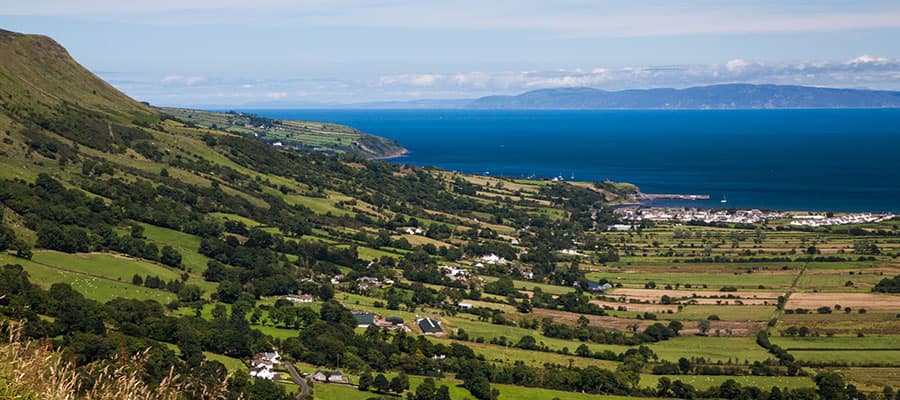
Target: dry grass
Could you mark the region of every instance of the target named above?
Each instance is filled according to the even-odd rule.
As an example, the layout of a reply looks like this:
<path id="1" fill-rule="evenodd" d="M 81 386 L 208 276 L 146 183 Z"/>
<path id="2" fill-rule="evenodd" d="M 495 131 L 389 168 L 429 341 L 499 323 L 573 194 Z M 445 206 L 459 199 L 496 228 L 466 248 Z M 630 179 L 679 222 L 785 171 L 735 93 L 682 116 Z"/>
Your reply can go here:
<path id="1" fill-rule="evenodd" d="M 123 354 L 117 359 L 95 364 L 83 369 L 76 369 L 74 363 L 67 360 L 48 341 L 22 340 L 22 323 L 10 321 L 2 323 L 0 330 L 6 342 L 0 346 L 0 399 L 45 400 L 172 400 L 183 399 L 189 393 L 193 398 L 214 399 L 224 399 L 228 391 L 225 381 L 210 386 L 176 374 L 172 369 L 157 386 L 152 387 L 141 380 L 140 376 L 147 359 L 147 352 L 142 352 L 130 357 Z"/>
<path id="2" fill-rule="evenodd" d="M 813 310 L 823 306 L 830 307 L 839 304 L 843 307 L 850 307 L 854 309 L 858 309 L 863 308 L 871 310 L 887 310 L 891 311 L 900 310 L 900 296 L 896 295 L 875 293 L 793 293 L 786 306 L 787 309 L 802 308 Z"/>
<path id="3" fill-rule="evenodd" d="M 610 297 L 617 297 L 621 299 L 635 299 L 641 301 L 647 301 L 656 302 L 660 301 L 662 296 L 666 295 L 676 300 L 684 302 L 694 301 L 698 304 L 716 304 L 720 299 L 722 303 L 729 301 L 733 304 L 735 300 L 740 300 L 745 304 L 762 304 L 764 303 L 773 304 L 777 303 L 777 298 L 784 294 L 780 292 L 757 292 L 753 291 L 735 292 L 726 292 L 707 290 L 694 290 L 690 289 L 676 290 L 648 289 L 626 288 L 618 288 L 611 291 L 607 296 Z M 731 299 L 724 299 L 725 296 L 731 296 Z"/>

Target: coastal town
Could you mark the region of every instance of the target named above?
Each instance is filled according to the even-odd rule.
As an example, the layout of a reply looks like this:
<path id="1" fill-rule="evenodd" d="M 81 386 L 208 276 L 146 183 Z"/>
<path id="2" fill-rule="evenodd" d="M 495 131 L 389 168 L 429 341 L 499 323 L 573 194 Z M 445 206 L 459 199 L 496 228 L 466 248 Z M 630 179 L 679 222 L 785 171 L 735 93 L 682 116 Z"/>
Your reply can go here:
<path id="1" fill-rule="evenodd" d="M 635 223 L 646 221 L 659 222 L 675 222 L 680 223 L 701 222 L 707 224 L 753 224 L 770 223 L 774 221 L 784 222 L 788 225 L 798 227 L 815 227 L 870 223 L 877 223 L 893 219 L 896 215 L 889 213 L 884 214 L 866 213 L 845 213 L 841 214 L 808 212 L 763 211 L 758 209 L 740 210 L 721 210 L 690 208 L 618 207 L 614 212 L 619 219 L 630 224 L 618 224 L 610 226 L 610 230 L 628 230 L 633 228 Z"/>

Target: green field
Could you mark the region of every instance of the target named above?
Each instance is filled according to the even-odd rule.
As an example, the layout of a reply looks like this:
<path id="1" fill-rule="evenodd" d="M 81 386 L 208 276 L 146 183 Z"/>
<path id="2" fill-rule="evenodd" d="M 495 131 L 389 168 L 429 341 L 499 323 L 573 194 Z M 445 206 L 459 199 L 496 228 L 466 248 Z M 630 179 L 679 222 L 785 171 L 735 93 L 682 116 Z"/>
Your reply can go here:
<path id="1" fill-rule="evenodd" d="M 144 228 L 144 236 L 148 239 L 160 245 L 168 245 L 178 250 L 182 257 L 182 263 L 186 270 L 195 273 L 201 273 L 207 269 L 207 263 L 211 260 L 207 257 L 197 252 L 200 246 L 200 238 L 194 235 L 189 234 L 174 230 L 144 223 L 139 224 Z"/>
<path id="2" fill-rule="evenodd" d="M 247 366 L 240 360 L 235 358 L 209 352 L 203 352 L 204 356 L 211 361 L 217 361 L 221 363 L 231 372 L 239 370 L 246 370 Z"/>
<path id="3" fill-rule="evenodd" d="M 900 350 L 888 350 L 866 351 L 855 350 L 845 351 L 831 351 L 807 350 L 799 351 L 795 350 L 790 352 L 799 362 L 820 363 L 831 365 L 866 366 L 900 366 Z"/>
<path id="4" fill-rule="evenodd" d="M 837 364 L 844 364 L 856 366 L 875 365 L 900 365 L 900 336 L 873 335 L 860 338 L 856 336 L 782 337 L 773 336 L 770 341 L 786 349 L 799 361 L 814 363 Z"/>
<path id="5" fill-rule="evenodd" d="M 835 336 L 799 337 L 771 336 L 770 341 L 788 350 L 801 349 L 855 349 L 859 350 L 876 349 L 887 349 L 900 350 L 900 335 L 895 336 L 881 335 L 868 335 L 864 337 L 852 336 Z"/>
<path id="6" fill-rule="evenodd" d="M 556 399 L 561 400 L 595 400 L 599 399 L 608 400 L 633 400 L 642 398 L 620 396 L 591 394 L 544 389 L 500 384 L 494 384 L 493 387 L 499 390 L 501 400 L 552 400 Z"/>
<path id="7" fill-rule="evenodd" d="M 176 298 L 175 294 L 166 291 L 153 289 L 132 285 L 130 279 L 122 281 L 89 275 L 82 273 L 63 270 L 4 254 L 0 254 L 0 264 L 17 264 L 22 265 L 24 269 L 29 275 L 31 282 L 48 289 L 54 283 L 64 283 L 68 284 L 88 298 L 99 301 L 104 302 L 117 298 L 132 298 L 142 300 L 155 300 L 162 304 L 167 304 Z"/>
<path id="8" fill-rule="evenodd" d="M 516 288 L 520 290 L 530 291 L 536 287 L 540 288 L 544 293 L 555 294 L 565 294 L 576 290 L 572 287 L 568 287 L 521 280 L 513 280 L 513 283 Z M 497 280 L 498 278 L 490 276 L 483 276 L 486 282 L 492 282 Z"/>
<path id="9" fill-rule="evenodd" d="M 151 276 L 157 276 L 166 281 L 180 280 L 182 271 L 155 263 L 139 259 L 108 254 L 90 253 L 71 254 L 54 251 L 36 251 L 32 259 L 33 262 L 68 271 L 75 272 L 122 282 L 130 283 L 132 278 L 136 274 L 142 277 Z M 196 285 L 204 291 L 206 297 L 215 290 L 216 284 L 207 282 L 197 275 L 193 275 L 188 278 L 187 283 Z"/>
<path id="10" fill-rule="evenodd" d="M 678 380 L 691 385 L 700 390 L 705 390 L 711 387 L 718 386 L 730 379 L 734 380 L 743 386 L 754 386 L 764 389 L 768 389 L 774 386 L 781 388 L 789 388 L 793 389 L 802 388 L 811 388 L 816 386 L 812 378 L 806 377 L 770 376 L 739 376 L 717 375 L 713 376 L 705 375 L 663 375 L 673 381 Z M 664 377 L 659 375 L 642 375 L 641 382 L 641 387 L 655 388 L 658 382 L 659 378 Z"/>

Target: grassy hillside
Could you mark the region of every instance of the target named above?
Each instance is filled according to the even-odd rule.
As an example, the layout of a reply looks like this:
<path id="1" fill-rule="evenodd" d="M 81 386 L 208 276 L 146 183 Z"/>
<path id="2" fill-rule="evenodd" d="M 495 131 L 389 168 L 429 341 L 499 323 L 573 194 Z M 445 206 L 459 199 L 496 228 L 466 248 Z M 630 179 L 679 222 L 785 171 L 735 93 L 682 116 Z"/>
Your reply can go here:
<path id="1" fill-rule="evenodd" d="M 900 274 L 896 219 L 867 229 L 799 231 L 783 226 L 685 226 L 661 223 L 630 231 L 608 232 L 605 226 L 617 222 L 608 206 L 637 190 L 628 184 L 521 180 L 475 176 L 375 161 L 351 148 L 372 138 L 341 125 L 273 121 L 241 114 L 151 108 L 130 99 L 84 70 L 49 38 L 3 32 L 0 43 L 0 319 L 27 320 L 27 337 L 52 339 L 78 367 L 100 366 L 124 352 L 131 356 L 147 348 L 155 372 L 141 375 L 146 384 L 159 385 L 169 369 L 212 381 L 225 379 L 220 366 L 228 369 L 230 397 L 286 399 L 301 386 L 249 378 L 245 361 L 258 352 L 277 349 L 301 370 L 341 370 L 356 383 L 366 374 L 409 375 L 410 387 L 380 388 L 378 392 L 413 393 L 429 375 L 450 386 L 450 397 L 499 398 L 585 398 L 591 396 L 767 399 L 772 385 L 784 388 L 782 399 L 816 399 L 811 376 L 843 368 L 870 392 L 895 379 L 900 295 L 871 292 L 884 279 Z M 403 318 L 406 331 L 359 328 L 350 310 Z M 376 393 L 321 382 L 314 387 L 314 399 L 370 398 Z M 414 320 L 425 316 L 439 320 L 443 333 L 423 335 Z M 591 294 L 588 283 L 607 281 L 616 287 Z M 293 304 L 287 295 L 313 295 L 312 303 Z M 878 362 L 877 351 L 892 357 Z"/>
<path id="2" fill-rule="evenodd" d="M 267 143 L 291 147 L 303 150 L 330 153 L 357 152 L 369 157 L 381 158 L 401 155 L 407 150 L 398 143 L 378 136 L 363 133 L 349 126 L 325 122 L 299 121 L 289 121 L 260 117 L 252 114 L 232 112 L 218 112 L 176 108 L 159 108 L 162 112 L 190 124 L 254 137 Z"/>

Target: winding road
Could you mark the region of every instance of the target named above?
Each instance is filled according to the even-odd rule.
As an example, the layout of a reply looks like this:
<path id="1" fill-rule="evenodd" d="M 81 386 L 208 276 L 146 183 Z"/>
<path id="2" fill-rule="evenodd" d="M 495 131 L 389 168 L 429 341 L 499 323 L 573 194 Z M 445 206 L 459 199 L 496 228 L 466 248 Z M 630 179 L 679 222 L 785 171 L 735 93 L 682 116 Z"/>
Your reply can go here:
<path id="1" fill-rule="evenodd" d="M 307 380 L 300 375 L 292 363 L 293 362 L 285 362 L 284 364 L 286 368 L 291 376 L 292 381 L 300 386 L 300 391 L 297 396 L 298 399 L 310 394 L 309 386 Z"/>

